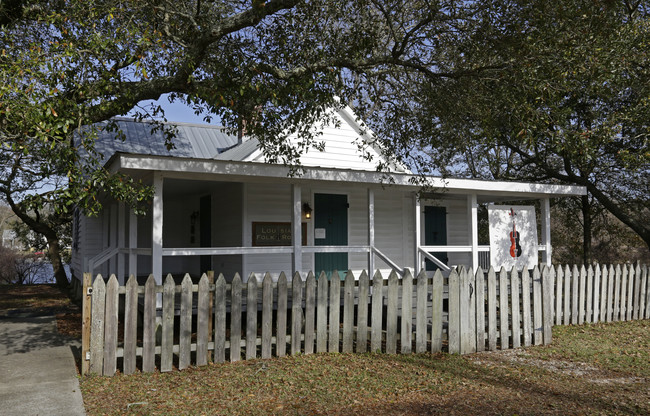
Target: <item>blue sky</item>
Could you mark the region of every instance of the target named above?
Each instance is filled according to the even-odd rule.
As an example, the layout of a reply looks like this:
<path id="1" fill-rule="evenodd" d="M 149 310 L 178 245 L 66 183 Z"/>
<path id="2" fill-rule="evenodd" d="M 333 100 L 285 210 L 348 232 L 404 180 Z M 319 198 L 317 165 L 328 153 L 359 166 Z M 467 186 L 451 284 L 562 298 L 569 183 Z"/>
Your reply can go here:
<path id="1" fill-rule="evenodd" d="M 165 116 L 169 122 L 184 122 L 202 124 L 208 124 L 203 120 L 203 116 L 196 116 L 191 108 L 177 100 L 171 104 L 165 94 L 158 101 L 144 101 L 139 103 L 141 108 L 148 109 L 152 102 L 161 106 L 165 111 Z M 210 124 L 213 125 L 220 125 L 220 119 L 214 116 Z M 133 111 L 130 111 L 127 115 L 128 118 L 133 115 Z"/>

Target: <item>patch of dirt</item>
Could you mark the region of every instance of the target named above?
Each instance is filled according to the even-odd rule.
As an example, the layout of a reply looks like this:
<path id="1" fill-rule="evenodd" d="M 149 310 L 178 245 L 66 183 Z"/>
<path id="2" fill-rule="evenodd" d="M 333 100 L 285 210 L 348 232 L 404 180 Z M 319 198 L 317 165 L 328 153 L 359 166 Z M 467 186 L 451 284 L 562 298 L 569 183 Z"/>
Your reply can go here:
<path id="1" fill-rule="evenodd" d="M 550 359 L 545 360 L 533 357 L 528 354 L 525 349 L 513 349 L 511 350 L 503 350 L 484 352 L 474 354 L 467 357 L 477 365 L 509 367 L 516 366 L 527 366 L 540 368 L 553 373 L 560 373 L 566 375 L 580 378 L 587 382 L 604 385 L 611 384 L 630 384 L 643 383 L 648 381 L 642 377 L 625 376 L 621 377 L 613 377 L 611 372 L 604 371 L 587 363 L 564 360 Z"/>

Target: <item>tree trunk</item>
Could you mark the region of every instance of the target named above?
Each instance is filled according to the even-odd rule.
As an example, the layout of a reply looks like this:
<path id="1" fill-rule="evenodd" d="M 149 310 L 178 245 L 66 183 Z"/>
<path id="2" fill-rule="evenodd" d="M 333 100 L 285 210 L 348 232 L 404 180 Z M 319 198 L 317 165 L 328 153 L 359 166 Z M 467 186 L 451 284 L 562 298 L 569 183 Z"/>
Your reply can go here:
<path id="1" fill-rule="evenodd" d="M 63 288 L 67 288 L 68 284 L 69 284 L 67 276 L 65 272 L 64 265 L 62 261 L 59 242 L 57 238 L 47 238 L 48 244 L 48 256 L 53 268 L 55 279 L 57 286 Z"/>
<path id="2" fill-rule="evenodd" d="M 588 195 L 583 195 L 581 198 L 582 206 L 581 206 L 583 218 L 583 263 L 587 268 L 591 262 L 592 256 L 592 222 L 591 209 Z"/>

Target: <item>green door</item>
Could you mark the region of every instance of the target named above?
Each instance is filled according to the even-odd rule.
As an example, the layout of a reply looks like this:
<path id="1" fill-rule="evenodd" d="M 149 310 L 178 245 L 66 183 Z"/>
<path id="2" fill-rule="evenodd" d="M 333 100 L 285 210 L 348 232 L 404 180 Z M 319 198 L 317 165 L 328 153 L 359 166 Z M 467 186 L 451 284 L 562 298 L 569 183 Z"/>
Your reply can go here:
<path id="1" fill-rule="evenodd" d="M 425 206 L 424 218 L 425 224 L 425 229 L 424 234 L 425 245 L 447 245 L 446 209 L 445 207 L 430 206 Z M 445 264 L 448 264 L 448 257 L 446 252 L 432 252 L 431 254 Z M 427 259 L 426 258 L 425 265 L 427 271 L 434 271 L 439 268 L 435 263 Z"/>
<path id="2" fill-rule="evenodd" d="M 348 208 L 347 195 L 333 194 L 314 194 L 314 212 L 315 246 L 348 246 L 348 221 L 347 214 Z M 328 280 L 334 270 L 338 270 L 342 280 L 348 268 L 348 253 L 315 253 L 315 274 L 318 276 L 322 270 L 326 272 Z"/>

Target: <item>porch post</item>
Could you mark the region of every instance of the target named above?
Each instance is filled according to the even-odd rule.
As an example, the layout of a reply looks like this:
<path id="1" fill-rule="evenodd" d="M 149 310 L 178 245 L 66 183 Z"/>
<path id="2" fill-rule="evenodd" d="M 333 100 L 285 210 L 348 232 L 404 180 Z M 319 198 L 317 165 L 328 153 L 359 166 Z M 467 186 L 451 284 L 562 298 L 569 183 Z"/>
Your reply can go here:
<path id="1" fill-rule="evenodd" d="M 138 222 L 137 215 L 130 208 L 129 213 L 129 260 L 128 262 L 129 266 L 128 275 L 132 275 L 137 277 L 137 255 L 134 251 L 135 248 L 137 248 L 137 226 Z"/>
<path id="2" fill-rule="evenodd" d="M 550 198 L 543 198 L 541 201 L 541 218 L 542 222 L 541 226 L 542 230 L 542 244 L 545 248 L 545 250 L 542 254 L 542 260 L 546 265 L 550 266 L 552 262 L 552 251 L 550 225 Z"/>
<path id="3" fill-rule="evenodd" d="M 292 241 L 293 245 L 292 264 L 293 268 L 292 275 L 295 275 L 296 272 L 302 272 L 302 227 L 301 223 L 302 213 L 302 201 L 301 186 L 292 183 Z"/>
<path id="4" fill-rule="evenodd" d="M 368 244 L 370 248 L 368 255 L 368 272 L 369 276 L 373 276 L 375 269 L 374 255 L 375 239 L 375 205 L 374 190 L 369 188 L 368 189 Z"/>
<path id="5" fill-rule="evenodd" d="M 158 285 L 162 285 L 163 280 L 162 271 L 162 259 L 163 237 L 163 178 L 161 172 L 154 172 L 153 178 L 154 198 L 153 196 L 152 219 L 152 273 Z"/>
<path id="6" fill-rule="evenodd" d="M 418 275 L 421 267 L 420 260 L 419 248 L 421 243 L 421 212 L 420 201 L 417 193 L 414 193 L 414 218 L 415 222 L 414 229 L 415 233 L 414 244 L 414 276 Z"/>
<path id="7" fill-rule="evenodd" d="M 109 249 L 118 248 L 118 236 L 119 232 L 118 225 L 118 203 L 112 203 L 109 208 L 109 237 L 108 245 Z M 112 256 L 108 262 L 109 269 L 107 275 L 115 274 L 119 279 L 120 272 L 118 268 L 117 258 L 115 258 L 120 256 Z"/>
<path id="8" fill-rule="evenodd" d="M 478 213 L 477 194 L 472 194 L 467 196 L 468 210 L 468 223 L 470 226 L 470 234 L 471 255 L 472 259 L 471 262 L 472 268 L 475 272 L 479 266 L 478 249 L 478 218 L 477 220 Z"/>
<path id="9" fill-rule="evenodd" d="M 119 202 L 118 207 L 117 239 L 117 248 L 121 250 L 125 248 L 126 232 L 126 228 L 125 221 L 126 223 L 125 212 L 125 202 Z M 117 259 L 117 275 L 120 285 L 124 285 L 126 280 L 125 277 L 125 254 L 121 252 L 118 252 Z"/>

